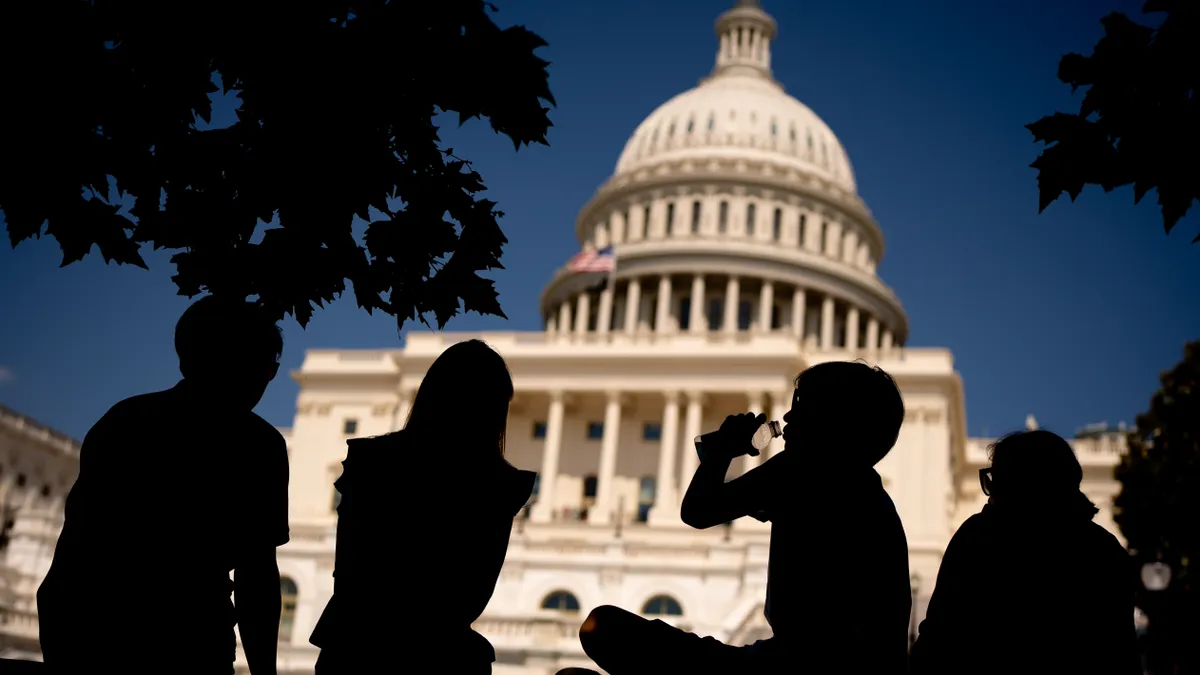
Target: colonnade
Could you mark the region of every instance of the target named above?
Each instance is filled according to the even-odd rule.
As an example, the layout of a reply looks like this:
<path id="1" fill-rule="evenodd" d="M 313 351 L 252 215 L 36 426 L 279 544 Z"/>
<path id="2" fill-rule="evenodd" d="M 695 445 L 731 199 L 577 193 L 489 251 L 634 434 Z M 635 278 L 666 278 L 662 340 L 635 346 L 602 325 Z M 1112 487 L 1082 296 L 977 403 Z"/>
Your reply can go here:
<path id="1" fill-rule="evenodd" d="M 753 332 L 760 333 L 789 333 L 813 348 L 825 350 L 837 348 L 887 351 L 897 344 L 891 327 L 870 312 L 828 294 L 770 280 L 755 278 L 744 279 L 734 275 L 691 275 L 688 290 L 676 290 L 685 277 L 667 274 L 650 277 L 631 277 L 620 279 L 599 291 L 584 291 L 551 307 L 545 325 L 547 332 L 563 340 L 592 335 L 606 336 L 613 333 L 631 335 L 689 333 L 693 334 Z M 724 285 L 723 291 L 710 292 L 711 281 Z"/>
<path id="2" fill-rule="evenodd" d="M 649 515 L 650 524 L 674 524 L 679 522 L 680 502 L 699 462 L 692 440 L 701 434 L 706 402 L 704 392 L 669 390 L 662 391 L 662 423 L 655 483 L 655 500 Z M 624 393 L 617 391 L 603 392 L 604 402 L 603 433 L 597 465 L 595 502 L 588 510 L 587 522 L 602 525 L 613 524 L 618 515 L 615 489 Z M 530 516 L 533 522 L 552 522 L 561 504 L 556 492 L 562 450 L 566 391 L 551 391 L 549 401 L 539 475 L 543 477 Z M 770 419 L 781 420 L 790 408 L 792 392 L 774 392 L 756 391 L 746 393 L 745 407 L 735 412 L 770 412 Z M 756 457 L 745 456 L 734 464 L 733 471 L 739 475 L 757 466 L 760 462 L 782 450 L 782 439 L 775 439 L 765 452 Z"/>

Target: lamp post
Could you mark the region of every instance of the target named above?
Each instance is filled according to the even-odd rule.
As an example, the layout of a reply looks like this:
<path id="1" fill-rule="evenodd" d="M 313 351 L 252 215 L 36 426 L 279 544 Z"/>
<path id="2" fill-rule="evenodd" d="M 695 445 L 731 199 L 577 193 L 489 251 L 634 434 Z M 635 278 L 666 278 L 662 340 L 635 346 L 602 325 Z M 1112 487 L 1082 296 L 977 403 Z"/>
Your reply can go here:
<path id="1" fill-rule="evenodd" d="M 1170 616 L 1172 612 L 1170 598 L 1164 597 L 1170 585 L 1173 574 L 1171 567 L 1160 560 L 1144 563 L 1140 571 L 1140 580 L 1143 587 L 1147 592 L 1145 612 L 1147 621 L 1146 626 L 1147 639 L 1145 659 L 1151 673 L 1164 673 L 1173 671 L 1171 664 L 1173 648 L 1171 632 L 1174 628 Z"/>

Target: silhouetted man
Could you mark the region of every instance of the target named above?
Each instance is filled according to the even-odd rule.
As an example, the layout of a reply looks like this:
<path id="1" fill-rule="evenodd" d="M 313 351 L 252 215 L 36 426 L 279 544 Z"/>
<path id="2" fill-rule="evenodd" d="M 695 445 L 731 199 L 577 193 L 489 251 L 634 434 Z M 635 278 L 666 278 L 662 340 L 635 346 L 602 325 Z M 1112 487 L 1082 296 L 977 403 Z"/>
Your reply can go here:
<path id="1" fill-rule="evenodd" d="M 940 566 L 936 585 L 912 655 L 912 672 L 918 675 L 1041 673 L 1085 673 L 1101 675 L 1133 675 L 1141 672 L 1134 619 L 1135 577 L 1130 557 L 1116 537 L 1092 520 L 1098 509 L 1079 489 L 1083 471 L 1068 442 L 1047 430 L 1034 430 L 1007 435 L 990 448 L 992 464 L 980 472 L 980 484 L 989 504 L 965 521 L 951 539 Z"/>
<path id="2" fill-rule="evenodd" d="M 175 344 L 183 379 L 171 389 L 126 399 L 109 410 L 88 433 L 81 448 L 79 476 L 66 501 L 64 527 L 48 574 L 38 593 L 41 642 L 46 665 L 61 673 L 88 673 L 109 670 L 133 673 L 232 674 L 237 623 L 252 674 L 274 675 L 281 597 L 275 550 L 289 538 L 287 515 L 288 455 L 282 434 L 252 412 L 277 372 L 283 337 L 277 325 L 254 304 L 206 297 L 189 307 L 176 325 Z"/>
<path id="3" fill-rule="evenodd" d="M 749 515 L 772 523 L 765 614 L 775 636 L 744 647 L 729 646 L 709 637 L 702 638 L 608 605 L 594 609 L 579 632 L 584 651 L 609 674 L 830 672 L 898 675 L 906 670 L 910 596 L 907 543 L 899 517 L 874 467 L 893 447 L 904 417 L 904 403 L 892 378 L 882 370 L 859 363 L 834 362 L 810 367 L 796 379 L 792 407 L 785 417 L 785 450 L 733 481 L 724 481 L 732 461 L 743 454 L 756 454 L 750 439 L 766 418 L 749 414 L 728 417 L 719 432 L 722 442 L 705 442 L 704 455 L 683 500 L 683 522 L 701 530 Z"/>

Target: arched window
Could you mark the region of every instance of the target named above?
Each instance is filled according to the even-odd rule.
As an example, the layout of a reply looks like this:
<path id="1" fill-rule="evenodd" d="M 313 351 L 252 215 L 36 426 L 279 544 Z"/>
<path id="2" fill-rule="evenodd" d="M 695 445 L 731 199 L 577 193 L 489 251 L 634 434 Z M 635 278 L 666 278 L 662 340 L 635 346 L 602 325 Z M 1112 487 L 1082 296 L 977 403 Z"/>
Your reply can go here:
<path id="1" fill-rule="evenodd" d="M 675 206 L 674 202 L 670 202 L 667 204 L 666 215 L 666 232 L 669 234 L 673 233 L 674 227 L 674 222 Z"/>
<path id="2" fill-rule="evenodd" d="M 642 614 L 646 616 L 682 616 L 683 613 L 680 604 L 674 599 L 666 595 L 658 595 L 649 599 L 644 605 L 642 609 Z"/>
<path id="3" fill-rule="evenodd" d="M 693 202 L 692 208 L 691 229 L 693 234 L 699 233 L 701 221 L 701 202 L 697 200 Z"/>
<path id="4" fill-rule="evenodd" d="M 542 609 L 572 613 L 578 612 L 581 609 L 577 598 L 570 592 L 563 590 L 557 590 L 547 595 L 543 600 L 541 604 Z"/>
<path id="5" fill-rule="evenodd" d="M 297 605 L 298 591 L 296 583 L 290 578 L 285 576 L 280 578 L 281 600 L 281 612 L 278 636 L 279 642 L 290 642 L 294 626 Z"/>
<path id="6" fill-rule="evenodd" d="M 755 232 L 756 210 L 756 205 L 752 203 L 747 206 L 746 219 L 746 230 L 748 235 L 753 236 Z"/>
<path id="7" fill-rule="evenodd" d="M 728 211 L 728 202 L 722 201 L 719 206 L 718 231 L 723 234 L 727 231 Z"/>
<path id="8" fill-rule="evenodd" d="M 779 208 L 775 208 L 773 216 L 773 220 L 772 237 L 773 241 L 779 241 L 781 238 L 782 210 Z"/>
<path id="9" fill-rule="evenodd" d="M 802 213 L 799 217 L 798 238 L 798 244 L 803 249 L 805 242 L 806 215 Z"/>
<path id="10" fill-rule="evenodd" d="M 647 204 L 643 210 L 643 219 L 641 227 L 639 239 L 645 239 L 651 222 L 651 207 Z"/>

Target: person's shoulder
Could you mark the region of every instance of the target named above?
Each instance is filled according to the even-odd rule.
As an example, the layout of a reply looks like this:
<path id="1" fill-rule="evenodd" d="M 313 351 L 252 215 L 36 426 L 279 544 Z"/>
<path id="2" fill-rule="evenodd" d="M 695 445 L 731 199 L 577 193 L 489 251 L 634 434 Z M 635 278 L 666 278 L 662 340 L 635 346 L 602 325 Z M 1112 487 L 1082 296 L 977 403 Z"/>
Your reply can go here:
<path id="1" fill-rule="evenodd" d="M 247 415 L 244 421 L 246 432 L 262 440 L 269 440 L 273 443 L 278 444 L 285 444 L 286 440 L 280 430 L 276 427 L 257 414 L 251 411 Z"/>
<path id="2" fill-rule="evenodd" d="M 131 426 L 142 428 L 149 423 L 162 420 L 168 416 L 173 404 L 168 390 L 137 395 L 126 398 L 111 406 L 92 428 L 90 433 L 99 430 L 115 431 Z"/>
<path id="3" fill-rule="evenodd" d="M 1127 561 L 1129 557 L 1128 551 L 1120 542 L 1117 536 L 1101 525 L 1093 521 L 1089 521 L 1084 528 L 1085 535 L 1093 548 L 1113 560 Z"/>

